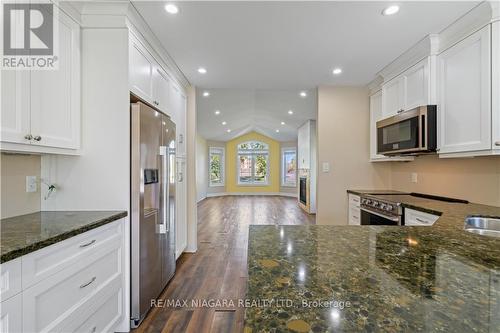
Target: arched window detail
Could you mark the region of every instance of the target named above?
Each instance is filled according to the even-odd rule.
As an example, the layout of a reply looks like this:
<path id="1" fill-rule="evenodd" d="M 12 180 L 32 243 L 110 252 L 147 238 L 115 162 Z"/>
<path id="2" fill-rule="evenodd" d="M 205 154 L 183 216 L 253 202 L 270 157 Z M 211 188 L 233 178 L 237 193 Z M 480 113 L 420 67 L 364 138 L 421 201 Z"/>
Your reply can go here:
<path id="1" fill-rule="evenodd" d="M 238 158 L 237 165 L 238 185 L 256 185 L 260 186 L 268 184 L 269 166 L 269 146 L 265 143 L 258 141 L 250 141 L 239 144 L 237 147 L 237 154 Z"/>

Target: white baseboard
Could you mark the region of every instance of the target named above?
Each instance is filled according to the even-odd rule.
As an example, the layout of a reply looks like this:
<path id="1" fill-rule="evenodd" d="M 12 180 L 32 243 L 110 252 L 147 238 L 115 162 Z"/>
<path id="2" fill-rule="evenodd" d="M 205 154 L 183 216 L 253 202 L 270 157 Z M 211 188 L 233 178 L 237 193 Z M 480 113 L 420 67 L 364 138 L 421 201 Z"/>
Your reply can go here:
<path id="1" fill-rule="evenodd" d="M 215 193 L 207 193 L 207 198 L 209 197 L 230 196 L 277 196 L 292 197 L 296 198 L 297 194 L 293 193 L 279 192 L 217 192 Z"/>

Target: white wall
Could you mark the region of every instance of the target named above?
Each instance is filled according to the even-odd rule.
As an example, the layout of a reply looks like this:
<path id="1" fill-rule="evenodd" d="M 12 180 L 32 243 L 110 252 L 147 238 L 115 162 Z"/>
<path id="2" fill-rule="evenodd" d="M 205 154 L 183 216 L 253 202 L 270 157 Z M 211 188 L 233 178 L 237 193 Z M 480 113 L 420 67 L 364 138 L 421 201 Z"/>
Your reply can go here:
<path id="1" fill-rule="evenodd" d="M 188 242 L 186 252 L 197 252 L 197 202 L 196 198 L 197 194 L 196 159 L 196 155 L 197 151 L 196 146 L 196 101 L 196 89 L 193 87 L 189 87 L 187 93 L 188 93 L 187 108 L 187 131 L 186 135 L 187 149 L 187 189 L 188 193 L 187 200 L 187 222 Z"/>
<path id="2" fill-rule="evenodd" d="M 328 224 L 343 225 L 347 224 L 347 195 L 346 190 L 351 188 L 384 189 L 390 188 L 390 166 L 386 163 L 369 163 L 369 93 L 367 89 L 360 87 L 323 86 L 318 89 L 318 118 L 317 122 L 318 138 L 318 162 L 319 168 L 317 197 L 318 201 L 317 214 L 317 224 Z M 322 162 L 330 162 L 330 172 L 326 173 L 321 171 Z"/>
<path id="3" fill-rule="evenodd" d="M 196 193 L 197 203 L 207 197 L 208 179 L 208 156 L 207 141 L 197 133 L 196 138 Z"/>

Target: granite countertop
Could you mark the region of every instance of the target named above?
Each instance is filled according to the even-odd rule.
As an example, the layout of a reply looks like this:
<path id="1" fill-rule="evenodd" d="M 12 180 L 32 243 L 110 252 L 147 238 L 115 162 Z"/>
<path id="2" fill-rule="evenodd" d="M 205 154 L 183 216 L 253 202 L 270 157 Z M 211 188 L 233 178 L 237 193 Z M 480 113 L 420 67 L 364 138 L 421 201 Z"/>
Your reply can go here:
<path id="1" fill-rule="evenodd" d="M 471 204 L 450 203 L 402 195 L 392 195 L 387 198 L 400 200 L 404 206 L 442 215 L 432 227 L 367 226 L 250 226 L 248 257 L 248 274 L 247 299 L 259 301 L 246 309 L 245 322 L 246 332 L 325 332 L 329 331 L 362 332 L 442 331 L 459 332 L 500 332 L 500 239 L 464 232 L 464 218 L 469 215 L 500 216 L 500 207 Z"/>
<path id="2" fill-rule="evenodd" d="M 44 211 L 0 220 L 0 264 L 48 246 L 127 216 L 127 211 Z"/>

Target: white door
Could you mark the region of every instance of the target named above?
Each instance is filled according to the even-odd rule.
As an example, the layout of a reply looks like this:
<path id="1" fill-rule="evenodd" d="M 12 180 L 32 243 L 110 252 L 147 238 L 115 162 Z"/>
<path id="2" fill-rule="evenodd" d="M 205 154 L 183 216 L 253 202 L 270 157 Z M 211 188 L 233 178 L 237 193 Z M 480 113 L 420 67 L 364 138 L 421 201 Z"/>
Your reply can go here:
<path id="1" fill-rule="evenodd" d="M 22 294 L 20 293 L 0 303 L 0 333 L 19 333 L 23 332 L 22 317 Z"/>
<path id="2" fill-rule="evenodd" d="M 129 41 L 129 70 L 130 90 L 139 97 L 149 102 L 153 101 L 152 83 L 153 69 L 153 60 L 149 53 L 144 49 L 136 39 L 131 37 Z"/>
<path id="3" fill-rule="evenodd" d="M 442 53 L 438 57 L 439 117 L 439 139 L 440 153 L 448 153 L 474 151 L 491 149 L 491 97 L 490 32 L 490 26 L 485 27 Z"/>
<path id="4" fill-rule="evenodd" d="M 80 26 L 62 12 L 59 12 L 59 45 L 58 70 L 40 70 L 31 72 L 31 133 L 33 137 L 32 144 L 62 148 L 78 149 L 80 144 Z"/>
<path id="5" fill-rule="evenodd" d="M 492 144 L 494 149 L 500 150 L 500 21 L 497 21 L 492 24 L 492 93 Z"/>
<path id="6" fill-rule="evenodd" d="M 178 258 L 186 248 L 187 244 L 187 189 L 185 175 L 186 177 L 186 160 L 183 158 L 177 158 L 177 169 L 176 198 L 176 229 L 175 227 L 176 235 L 176 258 Z"/>
<path id="7" fill-rule="evenodd" d="M 429 58 L 427 58 L 422 61 L 405 72 L 403 76 L 404 80 L 404 109 L 409 110 L 419 106 L 430 104 L 429 101 Z"/>
<path id="8" fill-rule="evenodd" d="M 162 111 L 169 115 L 170 115 L 169 104 L 169 94 L 170 84 L 169 80 L 167 76 L 159 67 L 155 67 L 153 74 L 153 104 Z"/>
<path id="9" fill-rule="evenodd" d="M 370 97 L 370 159 L 375 160 L 373 159 L 387 158 L 386 156 L 377 154 L 377 133 L 376 122 L 382 118 L 382 92 L 380 91 Z"/>
<path id="10" fill-rule="evenodd" d="M 397 77 L 382 86 L 382 118 L 386 118 L 396 114 L 404 108 L 403 104 L 404 94 L 403 89 L 404 83 L 402 77 Z"/>

